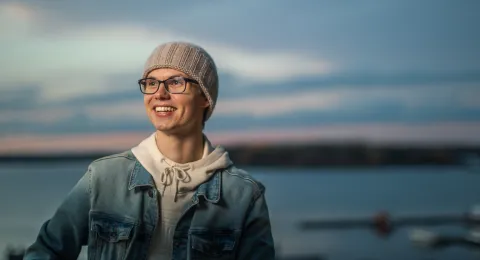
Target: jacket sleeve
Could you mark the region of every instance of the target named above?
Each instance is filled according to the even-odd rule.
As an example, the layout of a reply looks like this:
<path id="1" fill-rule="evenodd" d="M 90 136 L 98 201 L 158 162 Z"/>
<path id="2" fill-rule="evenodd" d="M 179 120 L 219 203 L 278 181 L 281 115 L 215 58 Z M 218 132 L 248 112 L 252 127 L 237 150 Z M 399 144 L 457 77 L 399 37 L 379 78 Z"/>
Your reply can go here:
<path id="1" fill-rule="evenodd" d="M 269 212 L 264 194 L 264 187 L 261 193 L 253 201 L 246 219 L 239 245 L 237 259 L 248 260 L 260 259 L 263 260 L 271 260 L 275 259 L 274 240 L 272 234 Z"/>
<path id="2" fill-rule="evenodd" d="M 90 207 L 90 182 L 91 172 L 90 167 L 87 172 L 76 184 L 63 201 L 52 217 L 41 226 L 40 230 L 35 242 L 25 250 L 24 260 L 49 260 L 60 259 L 64 260 L 77 259 L 83 245 L 86 245 L 88 241 L 88 218 Z"/>

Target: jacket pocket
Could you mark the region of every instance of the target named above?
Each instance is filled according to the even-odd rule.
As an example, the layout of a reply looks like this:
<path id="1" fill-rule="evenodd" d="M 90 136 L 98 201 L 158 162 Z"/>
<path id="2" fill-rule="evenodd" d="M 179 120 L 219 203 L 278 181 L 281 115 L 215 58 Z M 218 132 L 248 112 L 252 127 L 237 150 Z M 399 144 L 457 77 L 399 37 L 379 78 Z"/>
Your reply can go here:
<path id="1" fill-rule="evenodd" d="M 190 251 L 189 255 L 191 260 L 214 259 L 219 259 L 224 260 L 231 259 L 235 259 L 235 253 L 236 245 L 238 242 L 239 231 L 235 230 L 192 230 L 189 235 L 189 239 Z"/>
<path id="2" fill-rule="evenodd" d="M 90 229 L 92 242 L 91 246 L 94 247 L 89 250 L 89 259 L 119 259 L 117 260 L 125 259 L 127 249 L 130 243 L 133 227 L 134 229 L 134 222 L 115 216 L 97 213 L 92 215 Z"/>

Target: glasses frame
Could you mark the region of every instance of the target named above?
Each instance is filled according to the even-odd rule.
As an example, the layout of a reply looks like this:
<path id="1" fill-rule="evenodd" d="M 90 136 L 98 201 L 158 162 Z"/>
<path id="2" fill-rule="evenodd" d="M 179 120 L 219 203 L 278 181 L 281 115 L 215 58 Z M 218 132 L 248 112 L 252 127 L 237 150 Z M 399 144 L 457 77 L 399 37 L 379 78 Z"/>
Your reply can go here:
<path id="1" fill-rule="evenodd" d="M 197 81 L 193 79 L 181 76 L 174 76 L 170 77 L 165 80 L 158 80 L 154 78 L 149 77 L 147 78 L 143 78 L 138 80 L 138 84 L 141 92 L 146 95 L 152 95 L 158 92 L 162 84 L 167 92 L 171 94 L 177 94 L 184 93 L 188 82 L 192 83 L 199 84 L 198 81 Z M 170 92 L 169 88 L 167 84 L 164 83 L 169 80 L 173 79 L 175 78 L 182 78 L 185 82 L 185 84 L 183 90 L 180 92 Z M 155 92 L 151 93 L 146 93 L 142 90 L 142 86 L 141 82 L 148 79 L 151 80 L 158 82 L 157 88 Z"/>

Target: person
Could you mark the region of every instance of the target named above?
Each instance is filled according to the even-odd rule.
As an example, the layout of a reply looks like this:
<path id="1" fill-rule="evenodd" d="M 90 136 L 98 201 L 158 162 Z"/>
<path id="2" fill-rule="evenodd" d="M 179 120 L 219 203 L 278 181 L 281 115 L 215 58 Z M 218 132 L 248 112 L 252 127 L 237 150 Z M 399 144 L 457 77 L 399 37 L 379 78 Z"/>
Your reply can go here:
<path id="1" fill-rule="evenodd" d="M 190 42 L 167 42 L 156 47 L 146 61 L 142 78 L 138 81 L 147 115 L 156 130 L 152 134 L 128 151 L 98 159 L 90 164 L 85 174 L 74 187 L 50 219 L 43 224 L 34 243 L 27 248 L 24 259 L 76 259 L 84 245 L 88 246 L 88 259 L 259 259 L 266 260 L 276 258 L 268 208 L 265 196 L 265 187 L 247 172 L 235 166 L 224 147 L 219 145 L 213 146 L 204 132 L 205 122 L 211 117 L 217 101 L 219 80 L 215 63 L 210 55 L 204 48 Z"/>

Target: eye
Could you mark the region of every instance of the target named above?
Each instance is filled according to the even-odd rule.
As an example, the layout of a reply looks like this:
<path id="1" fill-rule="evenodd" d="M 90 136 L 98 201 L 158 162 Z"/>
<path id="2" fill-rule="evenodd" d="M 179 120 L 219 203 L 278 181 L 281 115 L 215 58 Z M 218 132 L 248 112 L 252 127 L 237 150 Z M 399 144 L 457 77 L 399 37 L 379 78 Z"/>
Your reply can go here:
<path id="1" fill-rule="evenodd" d="M 168 85 L 172 87 L 183 87 L 185 84 L 185 80 L 181 77 L 176 77 L 169 79 L 167 82 Z"/>
<path id="2" fill-rule="evenodd" d="M 146 82 L 147 86 L 156 86 L 156 81 L 152 80 L 147 80 L 147 84 Z"/>

